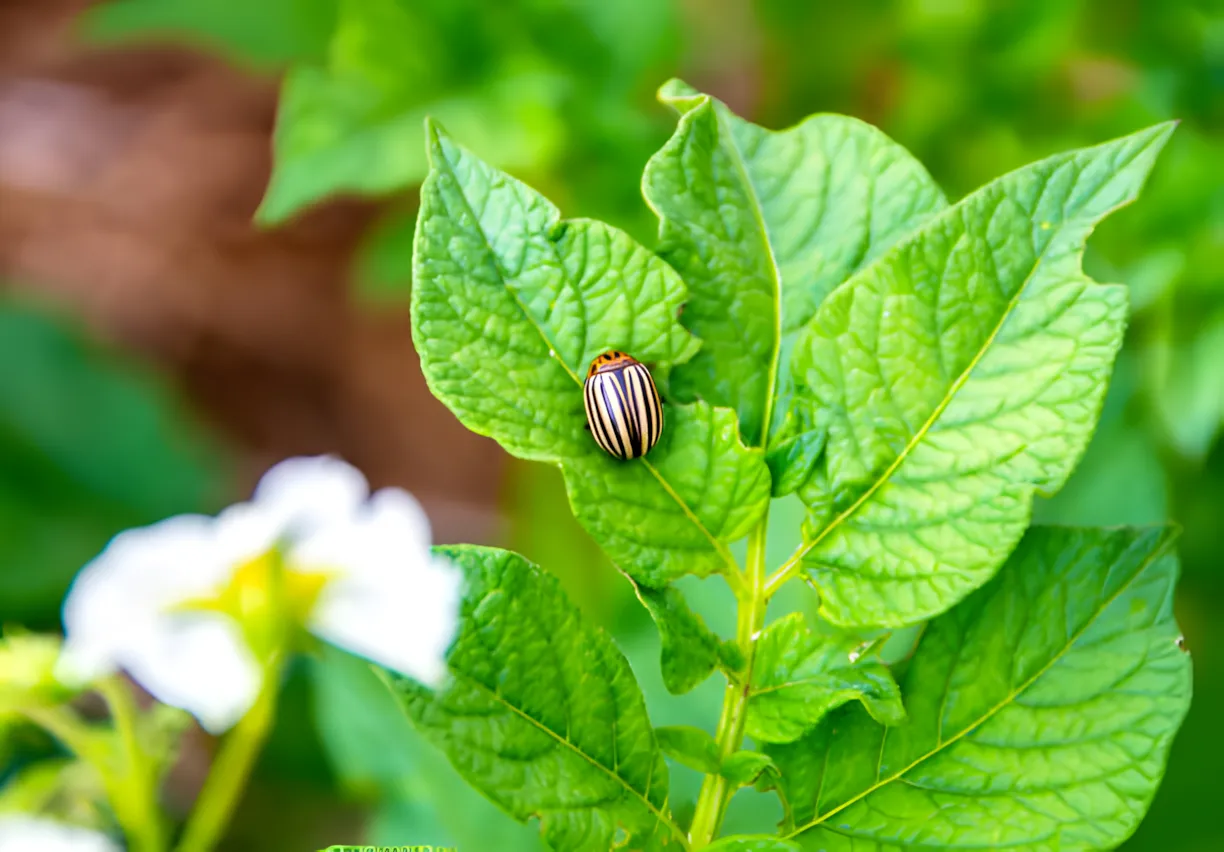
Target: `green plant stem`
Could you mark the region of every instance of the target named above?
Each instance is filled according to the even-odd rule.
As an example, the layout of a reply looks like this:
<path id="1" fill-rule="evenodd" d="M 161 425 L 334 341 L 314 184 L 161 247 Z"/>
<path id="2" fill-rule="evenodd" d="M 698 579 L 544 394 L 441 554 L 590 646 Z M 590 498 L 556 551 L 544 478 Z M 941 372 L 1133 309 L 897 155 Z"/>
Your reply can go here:
<path id="1" fill-rule="evenodd" d="M 90 732 L 84 723 L 65 707 L 40 706 L 19 707 L 19 712 L 31 722 L 44 730 L 58 740 L 68 749 L 78 757 L 90 763 L 95 763 L 98 759 L 98 749 L 91 743 Z"/>
<path id="2" fill-rule="evenodd" d="M 794 576 L 801 566 L 802 558 L 811 546 L 805 546 L 790 558 L 772 575 L 765 581 L 764 590 L 767 598 L 771 597 L 788 581 Z"/>
<path id="3" fill-rule="evenodd" d="M 225 738 L 197 800 L 178 847 L 178 852 L 210 852 L 222 836 L 244 789 L 251 770 L 271 727 L 274 716 L 278 679 L 276 671 L 266 672 L 261 692 L 254 705 Z"/>
<path id="4" fill-rule="evenodd" d="M 715 737 L 721 760 L 740 749 L 743 740 L 756 643 L 763 626 L 768 600 L 766 592 L 765 554 L 768 515 L 767 511 L 749 537 L 744 590 L 738 601 L 737 624 L 737 641 L 745 661 L 742 676 L 737 679 L 730 679 L 726 688 Z M 721 775 L 707 775 L 701 787 L 690 832 L 691 848 L 699 849 L 709 844 L 716 837 L 728 803 L 736 789 Z"/>
<path id="5" fill-rule="evenodd" d="M 146 753 L 141 744 L 138 728 L 139 716 L 131 694 L 116 676 L 98 683 L 97 689 L 107 703 L 121 748 L 119 761 L 98 732 L 94 731 L 65 707 L 35 706 L 21 708 L 19 712 L 56 738 L 78 758 L 92 766 L 102 779 L 108 798 L 133 852 L 164 852 L 166 839 L 157 793 L 157 758 Z"/>
<path id="6" fill-rule="evenodd" d="M 134 852 L 162 852 L 166 847 L 166 835 L 158 799 L 158 757 L 149 754 L 142 745 L 139 734 L 139 715 L 135 701 L 127 685 L 116 676 L 102 681 L 96 688 L 107 703 L 115 730 L 119 736 L 123 755 L 122 774 L 113 780 L 112 798 L 116 813 Z"/>

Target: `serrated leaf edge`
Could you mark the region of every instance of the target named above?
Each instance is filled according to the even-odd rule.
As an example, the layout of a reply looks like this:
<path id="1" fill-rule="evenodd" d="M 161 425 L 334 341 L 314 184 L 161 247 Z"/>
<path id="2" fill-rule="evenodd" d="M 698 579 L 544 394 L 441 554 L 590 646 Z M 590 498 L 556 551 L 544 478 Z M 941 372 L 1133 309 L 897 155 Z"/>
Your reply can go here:
<path id="1" fill-rule="evenodd" d="M 619 785 L 636 799 L 640 801 L 656 819 L 658 823 L 666 827 L 681 840 L 681 848 L 688 849 L 687 836 L 665 812 L 668 799 L 664 800 L 663 811 L 649 800 L 649 783 L 646 792 L 637 790 L 615 771 L 600 762 L 567 739 L 509 702 L 500 695 L 475 679 L 451 670 L 449 676 L 465 683 L 492 697 L 497 703 L 504 707 L 536 729 L 544 733 L 575 754 L 616 781 Z M 396 687 L 385 671 L 375 668 L 376 672 L 393 693 Z M 653 765 L 648 781 L 653 782 L 654 770 Z M 651 734 L 653 740 L 654 734 L 652 729 Z"/>
<path id="2" fill-rule="evenodd" d="M 805 542 L 787 561 L 779 573 L 779 579 L 788 579 L 782 575 L 798 564 L 834 530 L 855 513 L 881 488 L 885 485 L 918 445 L 924 439 L 967 381 L 974 370 L 986 355 L 1037 273 L 1051 244 L 1047 244 L 1035 261 L 1031 270 L 1006 307 L 995 327 L 984 341 L 970 363 L 951 385 L 935 409 L 893 461 L 851 505 L 837 515 L 809 542 Z M 963 200 L 935 214 L 920 227 L 897 243 L 888 251 L 837 287 L 830 295 L 849 285 L 883 259 L 906 247 L 943 219 L 960 213 Z M 1163 128 L 1161 132 L 1135 151 L 1130 161 L 1136 159 L 1155 144 L 1163 147 L 1175 125 L 1171 121 L 1153 126 L 1149 129 Z M 1135 198 L 1129 198 L 1107 209 L 1100 216 L 1089 219 L 1088 234 L 1093 231 L 1096 223 L 1133 202 Z M 983 189 L 1004 180 L 1011 174 L 1036 167 L 1065 153 L 1022 167 L 987 184 Z M 822 605 L 821 615 L 837 623 Z M 1102 287 L 1117 286 L 1091 280 L 1091 284 Z"/>
<path id="3" fill-rule="evenodd" d="M 758 192 L 748 173 L 744 156 L 717 101 L 706 93 L 683 98 L 692 101 L 693 105 L 682 112 L 675 132 L 659 154 L 685 129 L 708 114 L 713 118 L 718 131 L 718 142 L 725 145 L 740 182 L 751 205 L 756 234 L 761 243 L 768 261 L 773 290 L 773 312 L 774 336 L 771 352 L 759 441 L 749 446 L 764 448 L 768 445 L 780 366 L 782 334 L 782 277 Z M 643 199 L 659 221 L 658 232 L 661 236 L 668 220 L 655 205 L 648 194 L 649 176 L 655 167 L 657 154 L 646 163 L 641 182 Z M 770 134 L 784 134 L 788 130 L 778 131 L 760 128 Z M 660 88 L 659 95 L 664 102 L 671 103 Z"/>
<path id="4" fill-rule="evenodd" d="M 647 458 L 635 459 L 648 469 L 671 499 L 678 505 L 686 516 L 708 539 L 727 567 L 726 575 L 738 577 L 739 569 L 734 557 L 727 546 L 704 525 L 691 508 L 676 492 L 671 485 Z M 439 158 L 434 155 L 443 138 L 451 139 L 434 119 L 427 117 L 425 123 L 427 139 L 427 152 L 431 168 L 425 182 L 430 182 L 440 169 Z M 550 351 L 555 353 L 556 347 L 549 338 L 547 333 L 536 321 L 513 289 L 506 285 L 503 277 L 503 285 L 511 293 L 527 321 L 535 328 Z M 580 389 L 584 386 L 581 378 L 563 361 L 558 356 L 557 361 Z M 580 219 L 567 220 L 561 218 L 558 210 L 558 218 L 553 224 L 553 231 L 557 232 L 565 225 L 585 221 Z M 414 235 L 414 244 L 420 238 L 424 217 L 419 217 Z M 745 446 L 737 431 L 736 440 L 747 453 L 755 448 Z M 477 218 L 465 195 L 461 192 L 464 202 L 473 218 Z M 451 175 L 457 179 L 447 160 L 442 157 L 443 165 Z M 687 288 L 677 272 L 676 276 L 687 298 Z M 564 461 L 553 459 L 559 468 L 564 466 Z M 700 339 L 689 333 L 691 339 L 700 343 Z M 686 359 L 682 358 L 672 363 L 682 363 Z M 428 385 L 430 378 L 426 375 Z M 458 148 L 462 147 L 452 142 Z"/>
<path id="5" fill-rule="evenodd" d="M 806 831 L 822 824 L 833 816 L 882 788 L 901 779 L 906 774 L 978 728 L 1007 707 L 1042 677 L 1069 652 L 1096 622 L 1099 617 L 1117 600 L 1159 559 L 1170 553 L 1178 534 L 1176 527 L 1164 526 L 1163 540 L 1142 562 L 1129 578 L 1108 598 L 1099 605 L 1094 613 L 1052 658 L 1021 685 L 1010 692 L 1008 696 L 947 740 L 940 739 L 936 746 L 903 768 L 885 778 L 879 779 L 871 786 L 828 811 L 793 830 L 786 838 L 797 837 Z M 880 750 L 882 756 L 890 727 L 884 726 Z M 828 754 L 827 749 L 824 756 L 827 762 Z"/>

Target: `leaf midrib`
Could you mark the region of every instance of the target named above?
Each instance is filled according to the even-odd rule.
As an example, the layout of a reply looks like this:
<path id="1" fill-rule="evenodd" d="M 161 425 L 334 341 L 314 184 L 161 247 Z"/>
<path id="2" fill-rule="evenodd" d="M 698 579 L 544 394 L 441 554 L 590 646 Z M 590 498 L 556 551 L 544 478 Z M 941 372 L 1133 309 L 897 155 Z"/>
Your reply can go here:
<path id="1" fill-rule="evenodd" d="M 665 826 L 681 841 L 681 845 L 686 851 L 689 847 L 686 836 L 677 825 L 640 791 L 633 786 L 617 772 L 607 766 L 549 727 L 520 709 L 483 683 L 462 672 L 452 671 L 452 675 L 456 676 L 490 696 L 495 702 L 501 705 L 536 729 L 548 735 L 552 739 L 613 779 L 637 800 L 641 802 L 658 821 Z M 653 764 L 650 778 L 653 779 Z"/>
<path id="2" fill-rule="evenodd" d="M 707 101 L 712 111 L 721 135 L 725 135 L 732 162 L 745 188 L 753 216 L 756 221 L 762 245 L 767 259 L 774 292 L 773 308 L 774 330 L 761 425 L 761 433 L 755 446 L 766 447 L 768 443 L 776 392 L 782 339 L 782 292 L 783 282 L 761 202 L 754 183 L 749 176 L 746 161 L 732 130 L 725 118 L 721 107 L 711 99 Z"/>
<path id="3" fill-rule="evenodd" d="M 1045 665 L 1019 686 L 1015 688 L 1001 701 L 970 723 L 966 724 L 953 737 L 939 742 L 935 747 L 887 778 L 879 780 L 861 792 L 829 811 L 816 817 L 786 836 L 795 837 L 823 823 L 836 814 L 865 798 L 877 790 L 903 778 L 907 773 L 938 754 L 987 722 L 1013 702 L 1042 677 L 1070 651 L 1109 607 L 1131 588 L 1136 581 L 1160 558 L 1164 556 L 1172 545 L 1174 538 L 1167 536 L 1144 559 L 1128 579 L 1111 595 L 1102 601 L 1093 614 L 1084 624 Z M 890 729 L 884 726 L 885 733 Z M 825 754 L 827 761 L 828 747 Z"/>
<path id="4" fill-rule="evenodd" d="M 1034 262 L 1032 269 L 1008 303 L 992 331 L 976 352 L 972 360 L 952 384 L 932 412 L 893 461 L 852 504 L 831 520 L 811 542 L 804 545 L 788 560 L 789 565 L 797 563 L 873 497 L 877 491 L 887 483 L 915 449 L 926 437 L 966 383 L 973 372 L 991 348 L 1040 268 L 1050 242 Z"/>
<path id="5" fill-rule="evenodd" d="M 550 352 L 556 353 L 555 359 L 581 390 L 583 383 L 561 356 L 558 348 L 509 283 L 476 213 L 472 207 L 465 192 L 460 189 L 457 193 L 481 237 L 492 264 L 504 289 L 512 296 L 523 315 L 537 331 Z M 668 481 L 648 459 L 643 457 L 638 459 L 652 474 L 667 494 L 680 508 L 685 515 L 706 537 L 715 551 L 731 571 L 738 572 L 738 565 L 726 545 L 712 533 L 674 489 Z M 459 184 L 458 178 L 449 159 L 443 151 L 440 157 L 451 177 Z M 559 268 L 564 272 L 562 263 Z M 555 241 L 549 240 L 555 247 Z"/>
<path id="6" fill-rule="evenodd" d="M 751 697 L 766 695 L 792 688 L 807 686 L 818 686 L 821 679 L 828 677 L 828 672 L 809 676 L 794 680 L 790 680 L 776 684 L 752 689 Z M 862 693 L 862 691 L 851 687 L 828 687 L 829 692 L 845 692 Z M 830 672 L 838 671 L 831 668 Z"/>

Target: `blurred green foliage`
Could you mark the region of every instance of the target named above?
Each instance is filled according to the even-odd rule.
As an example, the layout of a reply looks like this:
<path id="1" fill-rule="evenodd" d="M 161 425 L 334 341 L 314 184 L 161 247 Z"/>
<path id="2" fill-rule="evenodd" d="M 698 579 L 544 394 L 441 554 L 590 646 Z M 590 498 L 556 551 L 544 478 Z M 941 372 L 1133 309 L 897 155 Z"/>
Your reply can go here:
<path id="1" fill-rule="evenodd" d="M 226 489 L 225 468 L 214 446 L 191 421 L 170 390 L 147 369 L 89 340 L 82 329 L 6 300 L 0 306 L 0 404 L 0 619 L 33 628 L 57 626 L 60 602 L 72 577 L 114 534 L 126 528 L 151 523 L 172 514 L 216 508 Z"/>
<path id="2" fill-rule="evenodd" d="M 786 0 L 624 0 L 110 0 L 85 14 L 81 31 L 102 43 L 177 39 L 218 51 L 241 65 L 286 74 L 276 137 L 277 168 L 260 219 L 274 224 L 335 193 L 383 196 L 392 202 L 357 261 L 355 295 L 372 307 L 395 310 L 410 288 L 415 184 L 425 172 L 422 116 L 436 114 L 465 146 L 542 188 L 568 215 L 602 217 L 649 244 L 656 224 L 640 195 L 641 166 L 669 135 L 673 118 L 653 100 L 655 86 L 679 75 L 722 97 L 746 118 L 780 129 L 815 111 L 846 112 L 874 123 L 918 156 L 953 199 L 1011 168 L 1053 152 L 1094 143 L 1173 117 L 1183 121 L 1139 204 L 1112 217 L 1089 244 L 1089 273 L 1131 286 L 1132 320 L 1098 433 L 1071 484 L 1037 511 L 1043 521 L 1097 524 L 1148 523 L 1172 517 L 1185 527 L 1179 618 L 1195 661 L 1197 694 L 1154 809 L 1127 849 L 1200 850 L 1224 848 L 1224 831 L 1213 812 L 1224 745 L 1216 721 L 1224 712 L 1224 536 L 1224 450 L 1218 437 L 1224 424 L 1224 2 L 1220 0 L 872 0 L 841 4 Z M 178 512 L 213 507 L 225 485 L 224 464 L 154 375 L 85 340 L 77 330 L 27 309 L 5 304 L 0 312 L 0 530 L 0 616 L 37 626 L 54 624 L 59 598 L 72 574 L 118 530 Z M 313 714 L 286 712 L 262 777 L 266 785 L 300 772 L 373 809 L 368 842 L 458 843 L 461 848 L 535 849 L 534 833 L 510 826 L 413 735 L 360 662 L 327 653 L 285 706 L 310 706 Z M 557 572 L 578 604 L 610 627 L 629 656 L 658 725 L 715 719 L 720 690 L 711 682 L 679 699 L 666 693 L 658 673 L 658 641 L 648 617 L 569 515 L 559 477 L 549 467 L 515 464 L 504 492 L 509 527 L 500 541 Z M 728 829 L 763 828 L 776 816 L 771 798 L 746 791 L 733 802 Z M 686 590 L 713 628 L 728 631 L 714 586 L 694 581 Z M 798 509 L 787 500 L 773 511 L 770 542 L 785 550 L 781 528 L 797 529 Z M 680 795 L 696 796 L 697 775 L 677 766 Z M 780 609 L 806 605 L 801 587 Z"/>
<path id="3" fill-rule="evenodd" d="M 258 68 L 276 68 L 288 62 L 324 59 L 336 20 L 336 0 L 264 0 L 254 3 L 243 0 L 113 0 L 87 10 L 81 20 L 82 29 L 89 38 L 103 44 L 170 39 L 220 51 L 232 60 Z"/>

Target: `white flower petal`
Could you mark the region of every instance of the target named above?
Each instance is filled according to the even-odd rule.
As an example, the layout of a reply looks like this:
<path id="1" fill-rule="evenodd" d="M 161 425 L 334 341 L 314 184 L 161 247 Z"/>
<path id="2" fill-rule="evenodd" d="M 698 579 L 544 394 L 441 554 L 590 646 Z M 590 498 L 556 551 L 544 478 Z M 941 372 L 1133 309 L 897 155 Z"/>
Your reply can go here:
<path id="1" fill-rule="evenodd" d="M 322 638 L 381 664 L 428 683 L 436 683 L 444 671 L 444 654 L 455 633 L 461 581 L 459 570 L 430 555 L 428 519 L 410 494 L 399 489 L 383 489 L 376 493 L 349 524 L 333 524 L 298 543 L 291 553 L 290 563 L 304 570 L 329 570 L 337 573 L 324 587 L 312 613 L 309 628 Z"/>
<path id="2" fill-rule="evenodd" d="M 238 626 L 231 618 L 218 614 L 190 612 L 167 615 L 157 626 L 157 633 L 149 642 L 124 649 L 123 667 L 160 702 L 189 711 L 210 733 L 221 733 L 238 721 L 255 701 L 261 684 L 261 671 Z"/>
<path id="3" fill-rule="evenodd" d="M 264 474 L 254 493 L 253 502 L 275 519 L 283 532 L 304 535 L 337 519 L 349 517 L 358 509 L 369 494 L 368 484 L 363 474 L 354 467 L 333 456 L 291 458 L 277 464 Z"/>
<path id="4" fill-rule="evenodd" d="M 55 675 L 66 684 L 82 685 L 123 668 L 159 701 L 192 712 L 208 730 L 224 730 L 246 711 L 258 690 L 260 673 L 236 623 L 221 614 L 176 611 L 184 601 L 216 595 L 229 582 L 235 568 L 234 549 L 221 540 L 223 530 L 215 518 L 188 515 L 172 518 L 154 525 L 122 533 L 78 575 L 64 604 L 65 642 Z"/>
<path id="5" fill-rule="evenodd" d="M 434 559 L 412 571 L 370 582 L 368 578 L 350 575 L 329 583 L 312 613 L 310 628 L 315 634 L 338 646 L 432 686 L 438 685 L 445 673 L 445 653 L 456 633 L 462 578 L 459 570 L 443 560 Z"/>
<path id="6" fill-rule="evenodd" d="M 216 533 L 215 551 L 217 561 L 230 566 L 231 576 L 234 568 L 250 560 L 265 554 L 278 544 L 285 532 L 286 522 L 279 510 L 265 506 L 257 502 L 243 502 L 232 505 L 221 512 L 216 519 Z"/>
<path id="7" fill-rule="evenodd" d="M 130 530 L 115 537 L 104 551 L 77 574 L 64 604 L 63 617 L 67 639 L 66 653 L 74 660 L 64 671 L 76 670 L 76 680 L 88 680 L 120 667 L 120 650 L 149 639 L 159 612 L 185 599 L 208 594 L 223 586 L 232 572 L 232 566 L 216 558 L 216 519 L 186 514 L 147 527 Z"/>
<path id="8" fill-rule="evenodd" d="M 374 494 L 369 500 L 348 516 L 335 518 L 327 525 L 316 529 L 294 542 L 288 560 L 291 566 L 303 570 L 323 569 L 374 575 L 396 574 L 428 561 L 431 534 L 428 519 L 418 502 L 406 491 L 396 488 L 384 488 Z"/>
<path id="9" fill-rule="evenodd" d="M 104 834 L 91 830 L 21 813 L 0 814 L 0 852 L 120 852 L 121 847 Z"/>
<path id="10" fill-rule="evenodd" d="M 190 711 L 211 732 L 225 731 L 247 711 L 259 692 L 262 669 L 244 640 L 241 625 L 219 613 L 181 609 L 181 603 L 220 595 L 241 565 L 284 543 L 287 571 L 324 572 L 327 578 L 307 625 L 322 637 L 394 669 L 432 684 L 444 673 L 443 655 L 455 632 L 462 574 L 431 557 L 429 521 L 415 500 L 401 489 L 385 489 L 370 497 L 363 474 L 337 458 L 324 456 L 286 460 L 265 473 L 251 501 L 234 505 L 215 518 L 184 516 L 119 535 L 78 577 L 63 607 L 67 636 L 56 675 L 70 682 L 86 682 L 122 667 L 161 702 Z"/>

